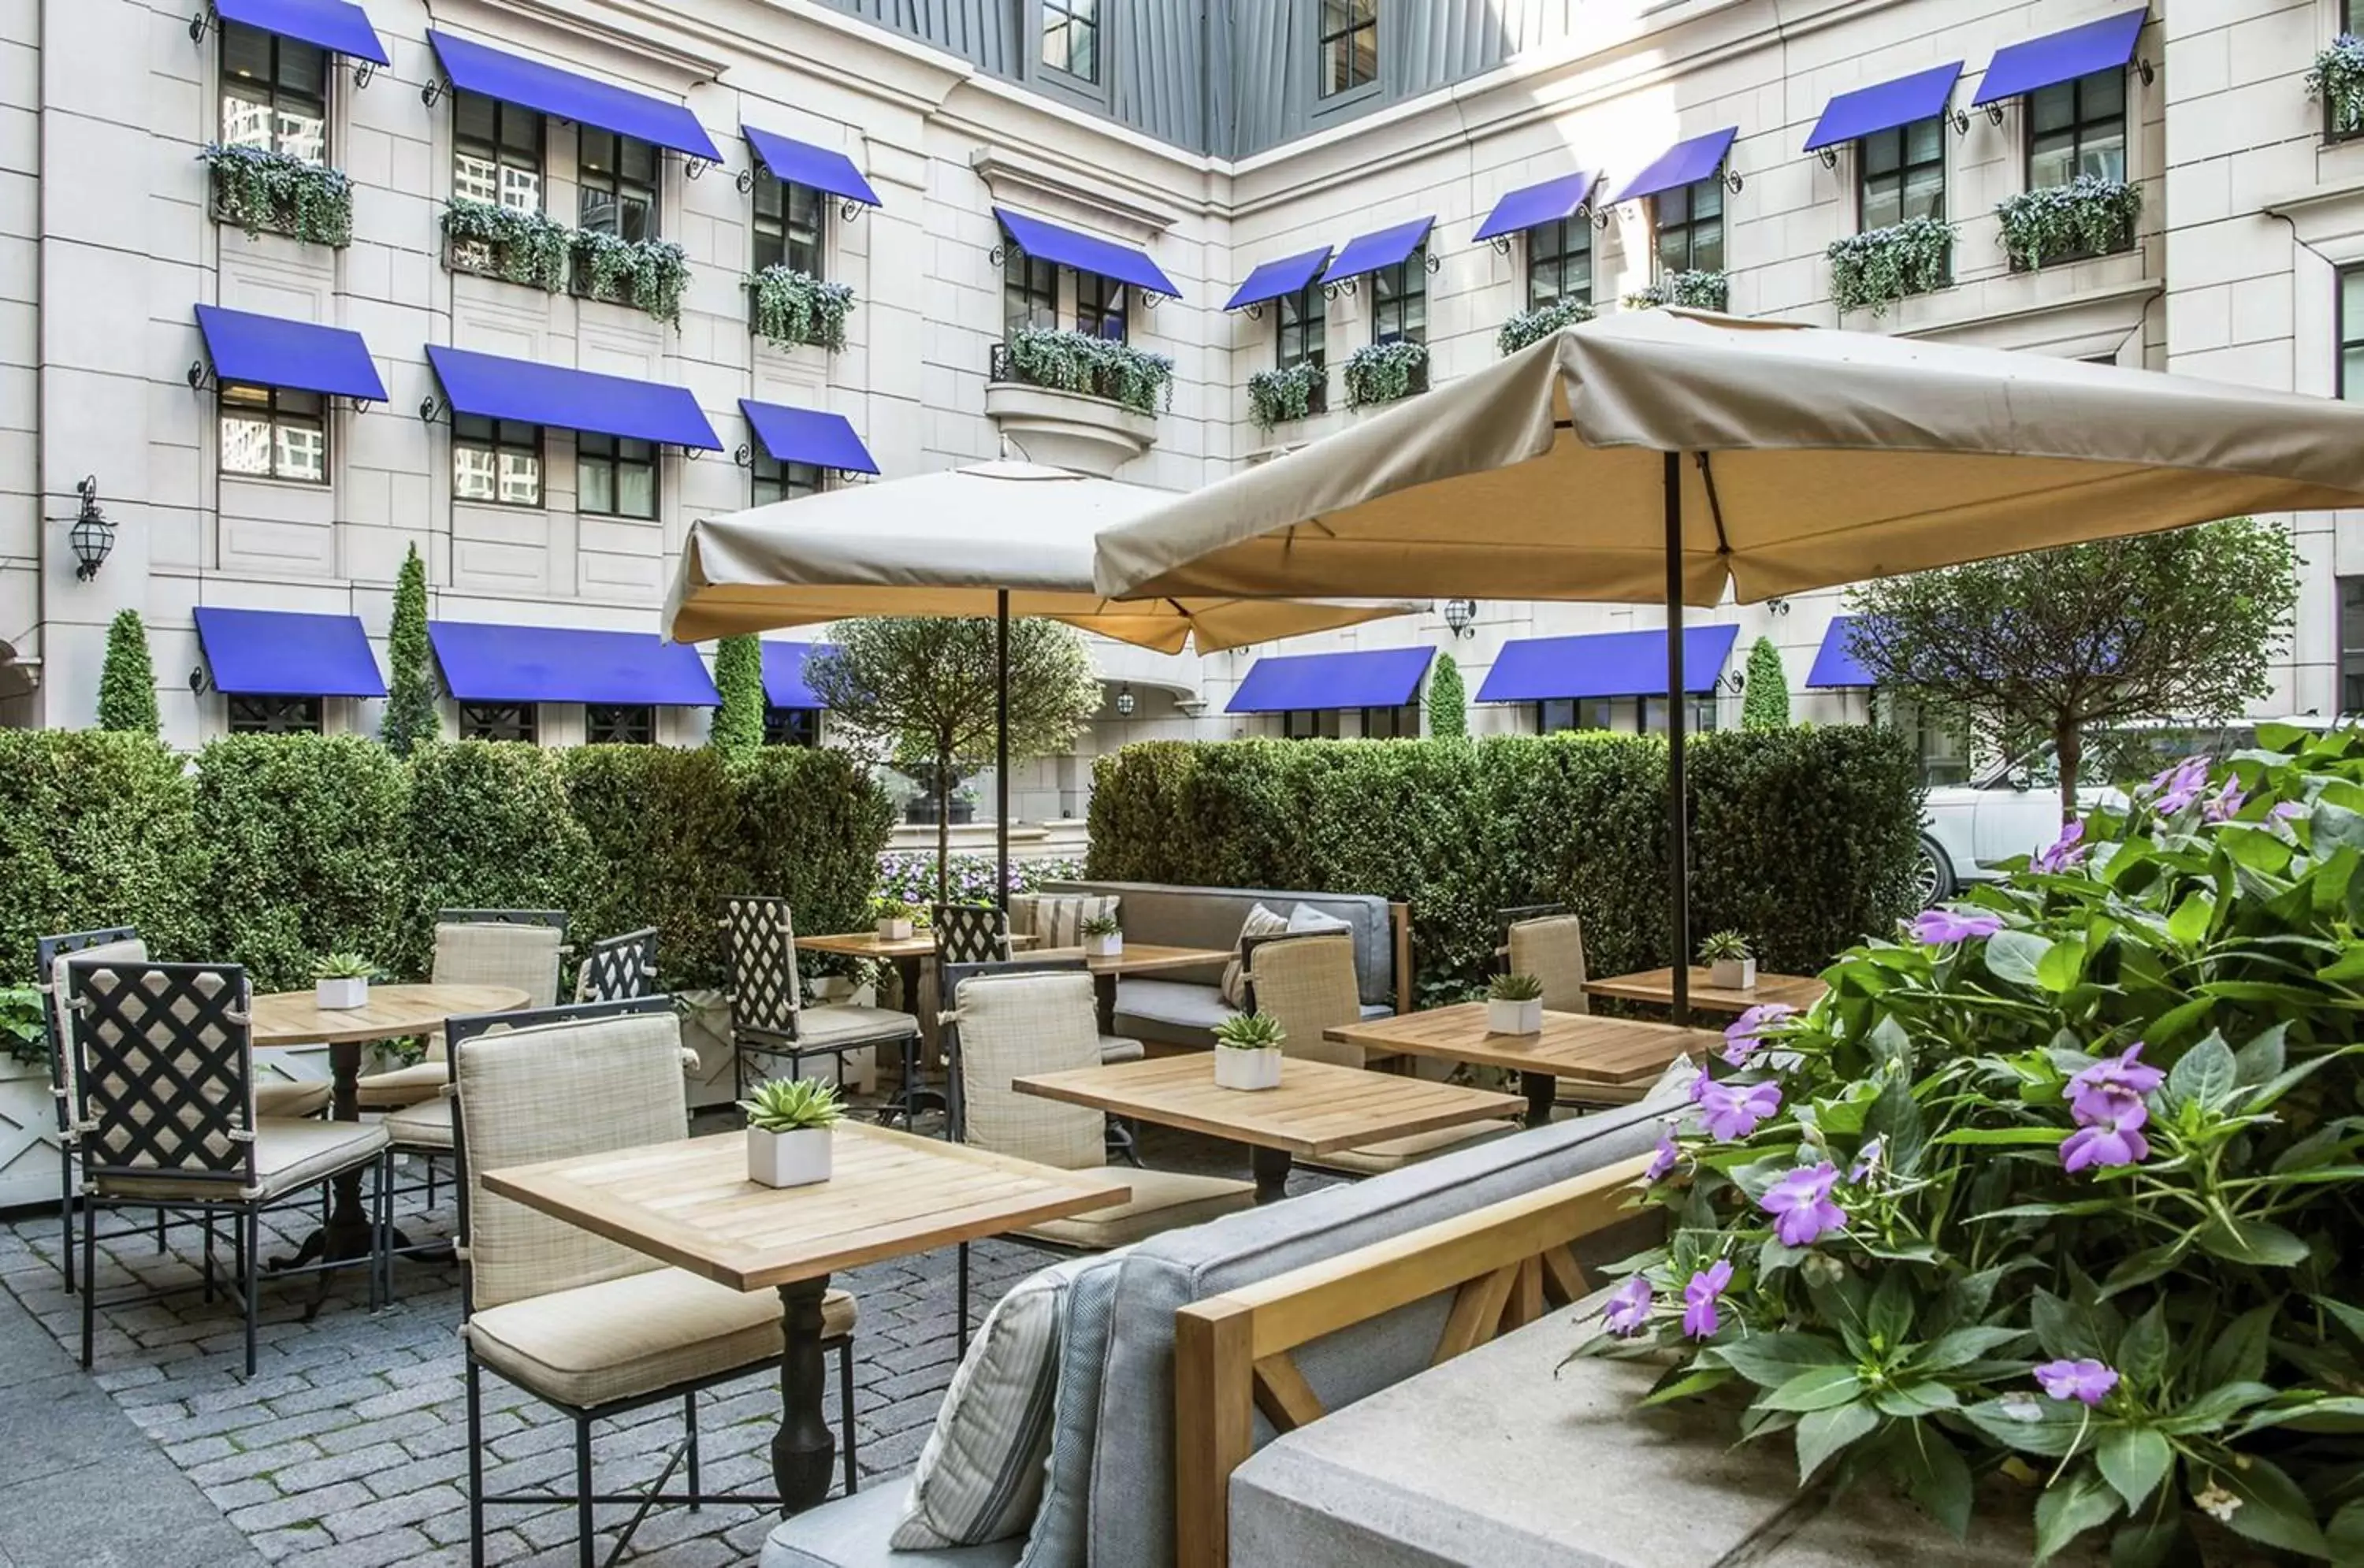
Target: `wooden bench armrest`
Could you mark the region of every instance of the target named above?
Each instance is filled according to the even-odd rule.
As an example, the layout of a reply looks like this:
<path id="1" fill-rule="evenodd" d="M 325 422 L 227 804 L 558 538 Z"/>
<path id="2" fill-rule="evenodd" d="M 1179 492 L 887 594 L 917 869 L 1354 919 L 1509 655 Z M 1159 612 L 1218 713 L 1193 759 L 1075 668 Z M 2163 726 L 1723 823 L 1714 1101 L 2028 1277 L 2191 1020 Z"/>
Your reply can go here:
<path id="1" fill-rule="evenodd" d="M 1389 904 L 1395 990 L 1395 1006 L 1397 1017 L 1407 1016 L 1414 1010 L 1414 984 L 1411 952 L 1411 906 L 1408 902 L 1397 901 Z"/>

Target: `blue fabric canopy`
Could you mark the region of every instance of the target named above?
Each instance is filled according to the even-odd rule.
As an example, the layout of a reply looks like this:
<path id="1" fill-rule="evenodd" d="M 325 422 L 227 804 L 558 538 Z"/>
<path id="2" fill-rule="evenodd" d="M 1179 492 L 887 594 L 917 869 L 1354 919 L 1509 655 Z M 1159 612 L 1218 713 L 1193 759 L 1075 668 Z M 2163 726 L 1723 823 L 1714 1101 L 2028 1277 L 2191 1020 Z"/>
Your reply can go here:
<path id="1" fill-rule="evenodd" d="M 374 402 L 386 401 L 386 391 L 362 337 L 351 330 L 288 320 L 200 304 L 195 310 L 218 383 L 341 395 Z"/>
<path id="2" fill-rule="evenodd" d="M 1901 78 L 1839 95 L 1829 102 L 1803 150 L 1813 151 L 1932 117 L 1944 111 L 1964 65 L 1958 61 Z"/>
<path id="3" fill-rule="evenodd" d="M 390 59 L 361 6 L 347 0 L 215 0 L 215 10 L 222 20 L 253 28 L 383 66 L 390 66 Z"/>
<path id="4" fill-rule="evenodd" d="M 1178 298 L 1181 293 L 1146 251 L 995 206 L 994 212 L 1010 240 L 1026 255 L 1142 288 L 1158 295 Z"/>
<path id="5" fill-rule="evenodd" d="M 1594 176 L 1589 172 L 1565 175 L 1511 191 L 1501 197 L 1472 239 L 1484 240 L 1568 217 L 1581 206 L 1589 193 Z"/>
<path id="6" fill-rule="evenodd" d="M 1402 648 L 1291 656 L 1270 656 L 1258 659 L 1233 695 L 1225 711 L 1237 714 L 1286 712 L 1299 710 L 1403 706 L 1414 698 L 1435 651 L 1428 648 Z"/>
<path id="7" fill-rule="evenodd" d="M 777 462 L 805 463 L 842 472 L 878 473 L 877 465 L 847 418 L 840 414 L 742 399 L 740 406 L 763 450 Z"/>
<path id="8" fill-rule="evenodd" d="M 1736 127 L 1724 128 L 1677 143 L 1638 173 L 1618 195 L 1619 200 L 1637 200 L 1688 185 L 1711 177 L 1721 168 L 1737 135 Z"/>
<path id="9" fill-rule="evenodd" d="M 761 644 L 763 673 L 767 705 L 776 708 L 819 710 L 824 706 L 805 682 L 806 662 L 821 648 L 815 643 L 766 641 Z"/>
<path id="10" fill-rule="evenodd" d="M 1998 50 L 1987 70 L 1972 106 L 1982 106 L 2100 72 L 2125 67 L 2133 58 L 2147 14 L 2147 6 L 2140 7 Z"/>
<path id="11" fill-rule="evenodd" d="M 1355 277 L 1406 261 L 1426 239 L 1434 222 L 1433 216 L 1354 238 L 1339 251 L 1321 276 L 1324 284 Z"/>
<path id="12" fill-rule="evenodd" d="M 353 615 L 312 614 L 199 606 L 193 614 L 214 687 L 227 695 L 379 698 L 388 695 L 361 621 Z"/>
<path id="13" fill-rule="evenodd" d="M 1325 247 L 1257 265 L 1225 305 L 1225 310 L 1235 309 L 1299 293 L 1310 284 L 1330 258 L 1332 249 Z"/>
<path id="14" fill-rule="evenodd" d="M 1662 628 L 1622 632 L 1511 640 L 1503 646 L 1477 696 L 1479 702 L 1519 702 L 1663 695 L 1667 688 L 1667 634 Z M 1712 689 L 1737 638 L 1736 626 L 1686 627 L 1684 633 L 1685 688 L 1693 695 Z"/>
<path id="15" fill-rule="evenodd" d="M 655 633 L 431 621 L 428 629 L 446 685 L 454 699 L 464 702 L 558 702 L 693 706 L 719 706 L 719 691 L 694 647 L 663 641 Z"/>
<path id="16" fill-rule="evenodd" d="M 464 39 L 437 28 L 428 33 L 452 86 L 560 118 L 632 137 L 717 165 L 723 161 L 719 150 L 688 107 Z"/>
<path id="17" fill-rule="evenodd" d="M 743 134 L 759 160 L 777 178 L 873 206 L 883 205 L 874 188 L 845 153 L 751 126 L 742 126 Z"/>
<path id="18" fill-rule="evenodd" d="M 1869 687 L 1878 684 L 1852 652 L 1851 639 L 1857 617 L 1842 616 L 1834 617 L 1826 630 L 1809 675 L 1807 685 L 1817 688 L 1846 688 Z"/>
<path id="19" fill-rule="evenodd" d="M 724 449 L 692 394 L 686 389 L 440 346 L 426 349 L 454 412 L 717 451 Z"/>

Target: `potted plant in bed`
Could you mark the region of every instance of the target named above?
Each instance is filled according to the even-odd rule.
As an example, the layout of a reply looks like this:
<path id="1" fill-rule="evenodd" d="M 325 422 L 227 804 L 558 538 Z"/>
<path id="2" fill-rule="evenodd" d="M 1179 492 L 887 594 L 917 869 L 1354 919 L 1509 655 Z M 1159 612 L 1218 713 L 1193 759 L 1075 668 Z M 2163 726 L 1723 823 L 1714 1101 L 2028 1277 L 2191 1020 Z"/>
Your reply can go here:
<path id="1" fill-rule="evenodd" d="M 1494 978 L 1489 986 L 1488 1003 L 1488 1030 L 1493 1034 L 1526 1036 L 1541 1034 L 1543 984 L 1536 975 L 1509 973 Z"/>
<path id="2" fill-rule="evenodd" d="M 1213 1029 L 1215 1079 L 1220 1087 L 1248 1091 L 1277 1089 L 1281 1080 L 1285 1032 L 1275 1016 L 1246 1012 L 1224 1020 Z"/>
<path id="3" fill-rule="evenodd" d="M 913 906 L 897 899 L 881 898 L 874 903 L 878 939 L 886 941 L 909 940 L 913 937 L 917 912 Z"/>
<path id="4" fill-rule="evenodd" d="M 353 1010 L 367 1006 L 373 963 L 364 956 L 351 952 L 334 952 L 320 958 L 314 965 L 316 1007 L 325 1010 Z"/>
<path id="5" fill-rule="evenodd" d="M 1734 929 L 1713 933 L 1701 943 L 1699 958 L 1711 968 L 1711 985 L 1720 989 L 1746 991 L 1754 988 L 1756 982 L 1756 964 L 1746 938 Z"/>
<path id="6" fill-rule="evenodd" d="M 816 1080 L 771 1080 L 758 1085 L 750 1099 L 739 1103 L 748 1118 L 747 1149 L 749 1180 L 768 1187 L 780 1188 L 825 1183 L 832 1173 L 833 1128 L 842 1118 L 844 1108 L 833 1085 Z"/>
<path id="7" fill-rule="evenodd" d="M 1087 957 L 1106 958 L 1121 955 L 1123 944 L 1120 922 L 1114 914 L 1104 914 L 1091 917 L 1082 921 L 1080 927 L 1084 951 Z"/>

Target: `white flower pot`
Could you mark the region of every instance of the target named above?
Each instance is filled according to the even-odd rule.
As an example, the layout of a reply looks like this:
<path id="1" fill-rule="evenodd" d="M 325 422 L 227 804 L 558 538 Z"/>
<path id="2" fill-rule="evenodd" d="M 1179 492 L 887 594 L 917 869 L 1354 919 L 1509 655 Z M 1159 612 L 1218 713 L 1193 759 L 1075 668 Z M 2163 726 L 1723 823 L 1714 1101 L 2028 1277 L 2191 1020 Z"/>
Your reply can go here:
<path id="1" fill-rule="evenodd" d="M 1542 1029 L 1543 1004 L 1540 998 L 1520 1001 L 1489 998 L 1487 1003 L 1489 1033 L 1503 1035 L 1538 1035 Z"/>
<path id="2" fill-rule="evenodd" d="M 317 979 L 315 990 L 316 1007 L 324 1010 L 355 1010 L 367 1006 L 370 983 L 367 977 Z"/>
<path id="3" fill-rule="evenodd" d="M 1219 1044 L 1214 1050 L 1215 1080 L 1219 1087 L 1246 1091 L 1273 1090 L 1280 1085 L 1284 1052 L 1280 1048 L 1242 1049 Z"/>
<path id="4" fill-rule="evenodd" d="M 909 918 L 881 918 L 877 923 L 877 933 L 879 940 L 886 941 L 899 941 L 911 940 L 914 929 L 913 921 Z"/>
<path id="5" fill-rule="evenodd" d="M 1711 963 L 1711 984 L 1715 989 L 1752 991 L 1756 984 L 1756 962 L 1752 958 L 1740 960 L 1718 959 Z"/>
<path id="6" fill-rule="evenodd" d="M 1124 946 L 1121 932 L 1105 936 L 1087 936 L 1083 939 L 1084 951 L 1087 957 L 1099 958 L 1116 957 L 1121 954 Z"/>
<path id="7" fill-rule="evenodd" d="M 829 1128 L 812 1128 L 786 1132 L 771 1132 L 751 1128 L 746 1131 L 749 1179 L 756 1184 L 776 1189 L 825 1183 L 831 1178 L 833 1135 Z"/>

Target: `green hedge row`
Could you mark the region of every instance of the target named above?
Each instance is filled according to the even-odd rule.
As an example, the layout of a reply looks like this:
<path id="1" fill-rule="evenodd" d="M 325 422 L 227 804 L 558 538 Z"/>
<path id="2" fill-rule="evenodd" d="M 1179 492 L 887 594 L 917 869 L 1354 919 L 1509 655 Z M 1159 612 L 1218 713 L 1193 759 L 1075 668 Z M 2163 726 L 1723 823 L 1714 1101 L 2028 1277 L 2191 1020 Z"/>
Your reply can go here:
<path id="1" fill-rule="evenodd" d="M 39 935 L 119 924 L 138 925 L 162 957 L 229 959 L 248 965 L 260 990 L 301 987 L 319 953 L 356 950 L 400 976 L 426 972 L 435 910 L 449 906 L 568 908 L 576 942 L 656 924 L 664 984 L 685 989 L 721 984 L 725 962 L 715 905 L 727 892 L 757 890 L 787 895 L 807 931 L 863 926 L 892 815 L 886 798 L 848 757 L 828 751 L 769 747 L 734 762 L 708 751 L 596 746 L 563 751 L 477 741 L 424 746 L 407 762 L 359 737 L 230 737 L 184 759 L 143 738 L 91 731 L 0 731 L 0 977 L 29 976 Z"/>
<path id="2" fill-rule="evenodd" d="M 1576 735 L 1544 738 L 1315 743 L 1259 740 L 1133 744 L 1098 762 L 1092 805 L 1090 875 L 1103 879 L 1371 893 L 1411 903 L 1418 982 L 1431 1000 L 1466 993 L 1487 972 L 1495 942 L 1495 911 L 1525 903 L 1565 902 L 1585 918 L 1589 964 L 1601 975 L 1667 963 L 1666 745 L 1656 738 Z M 1910 910 L 1922 796 L 1910 745 L 1893 731 L 1841 728 L 1699 737 L 1687 753 L 1692 789 L 1692 927 L 1697 935 L 1729 928 L 1749 934 L 1767 969 L 1811 973 L 1868 933 L 1883 933 Z"/>

